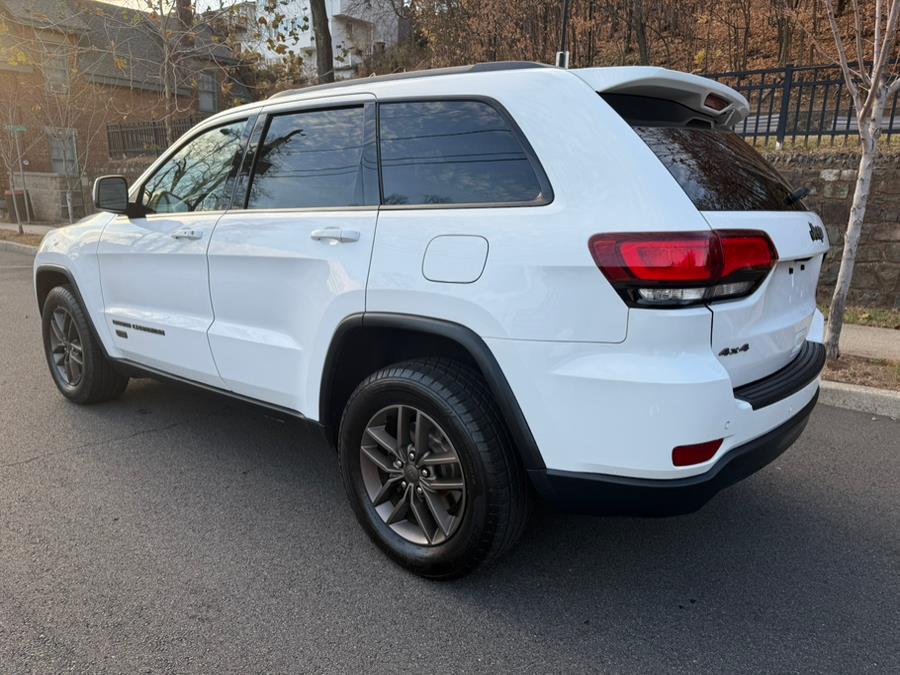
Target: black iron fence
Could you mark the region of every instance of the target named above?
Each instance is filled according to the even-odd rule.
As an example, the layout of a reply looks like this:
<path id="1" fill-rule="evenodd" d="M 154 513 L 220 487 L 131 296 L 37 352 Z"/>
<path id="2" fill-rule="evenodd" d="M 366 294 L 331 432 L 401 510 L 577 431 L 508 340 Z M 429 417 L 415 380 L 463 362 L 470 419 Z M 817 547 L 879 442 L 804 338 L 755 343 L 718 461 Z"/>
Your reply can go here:
<path id="1" fill-rule="evenodd" d="M 706 76 L 734 88 L 748 99 L 750 106 L 749 116 L 736 126 L 736 131 L 755 145 L 772 141 L 782 144 L 786 142 L 819 145 L 825 142 L 833 145 L 837 139 L 855 136 L 858 131 L 857 121 L 851 98 L 844 82 L 840 68 L 835 65 L 799 66 L 789 65 L 781 68 L 707 74 Z M 883 138 L 900 134 L 900 91 L 887 101 L 881 124 Z"/>
<path id="2" fill-rule="evenodd" d="M 169 145 L 167 141 L 166 126 L 164 121 L 150 121 L 107 125 L 107 135 L 110 159 L 148 155 L 158 155 Z M 172 138 L 177 138 L 203 119 L 199 115 L 171 120 Z"/>

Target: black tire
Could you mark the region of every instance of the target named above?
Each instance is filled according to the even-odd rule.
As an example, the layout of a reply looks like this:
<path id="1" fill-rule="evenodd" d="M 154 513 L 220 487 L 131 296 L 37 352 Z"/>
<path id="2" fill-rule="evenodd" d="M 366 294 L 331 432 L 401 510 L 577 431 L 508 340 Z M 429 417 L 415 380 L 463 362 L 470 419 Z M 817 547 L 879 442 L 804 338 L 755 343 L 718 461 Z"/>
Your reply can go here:
<path id="1" fill-rule="evenodd" d="M 116 371 L 105 355 L 94 335 L 84 310 L 69 286 L 57 286 L 48 293 L 42 309 L 42 331 L 45 355 L 53 379 L 60 392 L 68 399 L 80 404 L 98 403 L 114 399 L 120 396 L 127 386 L 129 378 Z M 70 335 L 77 337 L 82 362 L 79 375 L 70 382 L 55 361 L 56 357 L 53 352 L 53 328 L 50 322 L 67 315 L 72 323 Z"/>
<path id="2" fill-rule="evenodd" d="M 339 456 L 343 481 L 357 519 L 376 544 L 393 560 L 416 574 L 433 579 L 449 579 L 465 575 L 480 565 L 494 561 L 512 547 L 526 526 L 530 504 L 530 492 L 526 476 L 489 391 L 479 373 L 454 360 L 433 358 L 410 361 L 389 366 L 366 378 L 351 395 L 344 410 L 339 433 Z M 380 411 L 397 405 L 414 407 L 439 426 L 459 459 L 457 466 L 465 480 L 465 508 L 461 511 L 453 534 L 439 543 L 415 543 L 397 533 L 378 512 L 364 482 L 361 447 L 367 426 Z"/>

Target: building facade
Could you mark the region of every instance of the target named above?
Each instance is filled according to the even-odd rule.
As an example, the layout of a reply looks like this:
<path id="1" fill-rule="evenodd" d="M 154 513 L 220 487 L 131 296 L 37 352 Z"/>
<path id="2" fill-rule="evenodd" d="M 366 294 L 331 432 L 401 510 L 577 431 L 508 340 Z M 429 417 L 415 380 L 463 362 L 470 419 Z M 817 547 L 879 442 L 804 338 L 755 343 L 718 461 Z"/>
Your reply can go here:
<path id="1" fill-rule="evenodd" d="M 229 81 L 228 66 L 233 63 L 232 54 L 199 27 L 192 36 L 191 59 L 183 59 L 162 49 L 159 19 L 143 12 L 90 0 L 0 0 L 0 135 L 0 201 L 4 202 L 0 218 L 14 218 L 13 192 L 19 193 L 20 215 L 39 221 L 62 222 L 78 218 L 89 211 L 90 186 L 95 176 L 120 171 L 134 176 L 186 125 L 231 103 L 222 90 L 247 98 L 248 93 Z M 171 73 L 167 82 L 161 73 Z"/>

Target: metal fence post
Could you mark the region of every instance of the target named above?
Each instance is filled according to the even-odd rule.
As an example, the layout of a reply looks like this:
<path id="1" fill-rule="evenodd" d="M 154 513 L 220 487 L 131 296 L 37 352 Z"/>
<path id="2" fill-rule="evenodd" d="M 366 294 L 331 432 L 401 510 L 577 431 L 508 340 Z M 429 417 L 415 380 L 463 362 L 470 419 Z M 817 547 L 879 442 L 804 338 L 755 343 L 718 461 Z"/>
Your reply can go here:
<path id="1" fill-rule="evenodd" d="M 786 64 L 784 71 L 784 79 L 782 85 L 782 95 L 781 104 L 776 132 L 776 147 L 780 150 L 783 146 L 786 130 L 790 100 L 794 68 L 793 64 Z"/>

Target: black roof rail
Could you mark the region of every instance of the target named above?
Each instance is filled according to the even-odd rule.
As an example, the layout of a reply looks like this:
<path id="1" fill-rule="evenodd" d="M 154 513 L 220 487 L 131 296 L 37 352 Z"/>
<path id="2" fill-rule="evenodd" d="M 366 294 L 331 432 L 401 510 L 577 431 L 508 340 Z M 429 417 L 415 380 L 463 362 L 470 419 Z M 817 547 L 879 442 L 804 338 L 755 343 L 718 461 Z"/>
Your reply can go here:
<path id="1" fill-rule="evenodd" d="M 363 84 L 455 74 L 517 70 L 539 68 L 551 68 L 556 67 L 547 64 L 525 61 L 500 61 L 461 66 L 413 71 L 377 76 L 344 80 L 338 82 L 315 85 L 287 90 L 273 94 L 268 100 L 280 98 L 301 93 L 334 89 Z"/>

